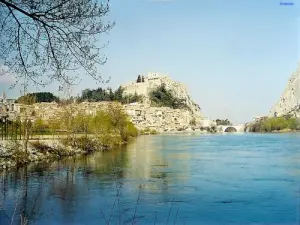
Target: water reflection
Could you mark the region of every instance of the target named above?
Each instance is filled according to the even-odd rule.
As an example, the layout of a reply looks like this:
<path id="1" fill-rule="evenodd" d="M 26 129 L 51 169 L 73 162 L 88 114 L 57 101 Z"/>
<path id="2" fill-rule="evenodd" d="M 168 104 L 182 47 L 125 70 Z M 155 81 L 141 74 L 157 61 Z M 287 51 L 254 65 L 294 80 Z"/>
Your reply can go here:
<path id="1" fill-rule="evenodd" d="M 11 220 L 17 225 L 20 221 L 20 217 L 31 222 L 42 221 L 48 217 L 55 217 L 59 221 L 69 221 L 82 203 L 96 205 L 93 201 L 93 195 L 105 197 L 96 200 L 104 200 L 110 205 L 114 204 L 113 201 L 125 182 L 126 186 L 124 192 L 124 206 L 130 208 L 136 204 L 136 194 L 142 190 L 150 190 L 154 192 L 160 192 L 163 196 L 167 196 L 166 192 L 170 185 L 170 183 L 174 184 L 187 177 L 184 173 L 189 158 L 188 154 L 184 153 L 168 157 L 168 149 L 164 149 L 164 145 L 167 140 L 159 138 L 142 137 L 137 140 L 130 143 L 128 145 L 110 152 L 99 152 L 92 155 L 79 156 L 66 158 L 61 161 L 32 164 L 25 167 L 1 174 L 1 209 L 0 224 L 9 224 Z M 103 204 L 99 203 L 98 211 L 101 209 L 108 213 Z M 176 166 L 176 159 L 179 156 L 180 161 L 185 163 Z M 59 216 L 54 214 L 59 211 Z M 132 195 L 129 199 L 127 195 Z"/>
<path id="2" fill-rule="evenodd" d="M 21 219 L 32 224 L 123 224 L 135 222 L 139 219 L 142 224 L 164 224 L 168 221 L 174 223 L 198 224 L 200 220 L 204 225 L 217 222 L 246 224 L 253 222 L 253 218 L 257 218 L 256 222 L 293 224 L 297 215 L 295 198 L 299 198 L 299 189 L 294 185 L 299 185 L 299 160 L 300 154 L 298 137 L 282 136 L 236 136 L 232 135 L 220 136 L 201 136 L 177 135 L 175 136 L 150 136 L 140 137 L 127 145 L 109 152 L 100 152 L 90 155 L 65 158 L 59 161 L 33 164 L 8 172 L 1 172 L 0 193 L 0 224 L 20 224 Z"/>

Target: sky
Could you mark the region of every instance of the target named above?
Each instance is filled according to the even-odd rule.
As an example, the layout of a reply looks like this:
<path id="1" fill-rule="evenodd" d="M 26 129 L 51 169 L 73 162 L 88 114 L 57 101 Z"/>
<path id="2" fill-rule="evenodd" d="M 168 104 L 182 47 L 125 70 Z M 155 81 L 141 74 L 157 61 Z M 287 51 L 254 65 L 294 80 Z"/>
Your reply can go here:
<path id="1" fill-rule="evenodd" d="M 109 41 L 108 46 L 101 51 L 108 57 L 107 63 L 98 70 L 105 78 L 111 77 L 109 86 L 116 88 L 121 84 L 135 80 L 138 74 L 146 74 L 150 72 L 167 73 L 172 79 L 185 83 L 192 97 L 200 106 L 205 117 L 212 119 L 223 119 L 227 118 L 236 124 L 250 121 L 256 116 L 266 115 L 278 100 L 284 89 L 291 74 L 296 70 L 300 57 L 300 0 L 292 0 L 293 6 L 282 6 L 278 0 L 144 0 L 111 0 L 111 11 L 107 19 L 116 23 L 112 31 L 102 39 L 104 44 Z M 99 87 L 92 78 L 84 77 L 80 83 L 73 90 L 73 94 L 78 94 L 82 89 Z M 0 78 L 0 91 L 8 89 L 9 78 Z M 57 85 L 53 84 L 44 89 L 36 90 L 57 92 Z M 8 96 L 15 97 L 19 95 L 18 89 L 7 90 Z"/>

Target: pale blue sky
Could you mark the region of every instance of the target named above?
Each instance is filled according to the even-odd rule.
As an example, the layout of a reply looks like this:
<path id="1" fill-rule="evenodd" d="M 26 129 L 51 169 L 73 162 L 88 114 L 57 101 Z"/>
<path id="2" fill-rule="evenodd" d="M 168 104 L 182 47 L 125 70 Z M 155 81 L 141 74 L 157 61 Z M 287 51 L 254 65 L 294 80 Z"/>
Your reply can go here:
<path id="1" fill-rule="evenodd" d="M 109 18 L 116 22 L 116 26 L 105 39 L 110 42 L 108 47 L 102 51 L 108 56 L 108 62 L 100 71 L 105 78 L 112 77 L 110 85 L 115 88 L 121 84 L 134 80 L 141 73 L 145 74 L 149 71 L 167 73 L 174 79 L 186 83 L 194 100 L 201 106 L 204 115 L 212 119 L 221 118 L 228 118 L 236 123 L 249 121 L 255 116 L 266 115 L 279 98 L 291 74 L 295 70 L 300 57 L 300 0 L 293 0 L 294 6 L 280 6 L 280 1 L 273 0 L 154 0 L 111 0 L 111 12 Z M 74 93 L 85 88 L 96 88 L 97 86 L 92 79 L 86 78 L 74 89 Z M 58 89 L 53 85 L 46 89 L 54 92 Z M 0 90 L 6 86 L 0 81 Z M 15 95 L 16 91 L 10 91 L 11 95 Z"/>

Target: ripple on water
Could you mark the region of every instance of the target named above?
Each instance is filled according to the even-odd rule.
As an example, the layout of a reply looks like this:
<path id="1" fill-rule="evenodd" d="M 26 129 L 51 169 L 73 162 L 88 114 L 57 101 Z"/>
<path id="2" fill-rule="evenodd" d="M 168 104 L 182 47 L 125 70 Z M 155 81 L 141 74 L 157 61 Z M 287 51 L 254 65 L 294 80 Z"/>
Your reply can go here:
<path id="1" fill-rule="evenodd" d="M 107 218 L 111 217 L 111 224 L 119 224 L 120 216 L 123 225 L 126 221 L 130 223 L 135 212 L 141 224 L 153 224 L 156 217 L 156 224 L 166 224 L 168 218 L 171 225 L 176 220 L 178 224 L 296 224 L 298 214 L 297 210 L 300 191 L 300 136 L 296 134 L 291 135 L 283 134 L 257 134 L 229 135 L 176 135 L 146 136 L 140 137 L 125 147 L 114 151 L 67 159 L 45 165 L 32 165 L 25 168 L 3 173 L 0 182 L 0 203 L 11 216 L 17 199 L 19 208 L 16 212 L 30 212 L 35 201 L 36 215 L 48 215 L 44 217 L 26 215 L 35 224 L 106 224 L 103 215 Z M 0 224 L 11 224 L 4 214 L 0 211 Z"/>

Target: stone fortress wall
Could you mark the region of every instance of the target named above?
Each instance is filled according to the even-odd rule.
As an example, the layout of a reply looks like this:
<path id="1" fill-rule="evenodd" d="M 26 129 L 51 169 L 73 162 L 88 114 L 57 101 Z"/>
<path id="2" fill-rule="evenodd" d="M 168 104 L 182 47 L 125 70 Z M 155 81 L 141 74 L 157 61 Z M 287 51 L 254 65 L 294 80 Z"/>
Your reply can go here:
<path id="1" fill-rule="evenodd" d="M 152 73 L 148 73 L 148 76 L 145 77 L 144 82 L 137 83 L 136 81 L 132 82 L 127 84 L 121 85 L 124 89 L 124 93 L 127 94 L 133 94 L 137 93 L 139 95 L 143 95 L 147 96 L 150 92 L 163 83 L 166 83 L 167 86 L 168 75 L 166 74 Z"/>

